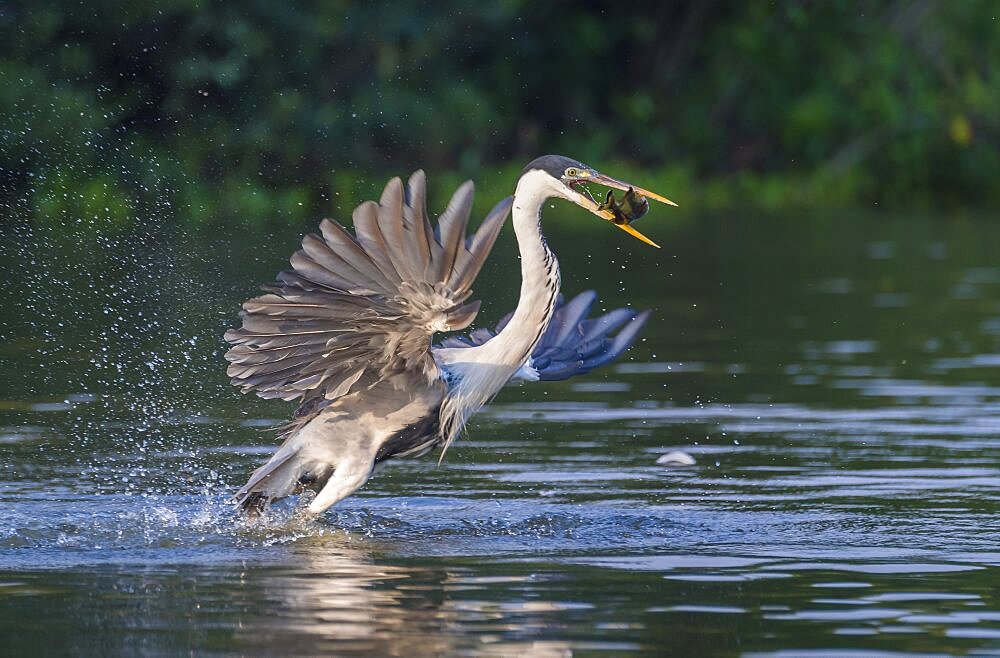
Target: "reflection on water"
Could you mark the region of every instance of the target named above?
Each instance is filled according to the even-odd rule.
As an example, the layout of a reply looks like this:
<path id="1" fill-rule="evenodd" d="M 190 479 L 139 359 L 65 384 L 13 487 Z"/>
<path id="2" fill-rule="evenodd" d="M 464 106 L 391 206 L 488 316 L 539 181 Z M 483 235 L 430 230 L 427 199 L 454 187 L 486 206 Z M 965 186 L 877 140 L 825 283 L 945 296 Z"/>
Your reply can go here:
<path id="1" fill-rule="evenodd" d="M 255 593 L 271 602 L 265 615 L 246 614 L 234 639 L 237 645 L 269 652 L 319 653 L 352 651 L 387 656 L 447 655 L 459 652 L 465 655 L 516 655 L 571 656 L 569 643 L 557 641 L 502 639 L 503 632 L 521 632 L 533 626 L 544 625 L 546 616 L 555 616 L 564 609 L 561 603 L 541 601 L 496 603 L 490 600 L 477 600 L 474 594 L 488 585 L 514 585 L 528 581 L 528 576 L 478 576 L 463 568 L 445 569 L 380 563 L 362 541 L 349 535 L 329 535 L 297 545 L 289 557 L 295 560 L 295 569 L 271 569 L 253 574 Z M 475 629 L 492 629 L 493 634 L 469 632 Z"/>
<path id="2" fill-rule="evenodd" d="M 310 541 L 304 546 L 296 546 L 290 556 L 296 563 L 295 570 L 267 570 L 253 579 L 253 588 L 261 590 L 255 594 L 271 602 L 265 615 L 247 614 L 241 621 L 237 641 L 248 647 L 283 649 L 306 653 L 318 653 L 337 650 L 367 650 L 377 655 L 398 656 L 445 653 L 455 647 L 441 631 L 447 616 L 441 605 L 443 584 L 438 573 L 420 574 L 415 569 L 376 563 L 361 539 L 333 535 Z"/>
<path id="3" fill-rule="evenodd" d="M 0 243 L 0 253 L 34 257 L 35 272 L 12 271 L 1 296 L 6 377 L 0 379 L 0 626 L 10 653 L 34 653 L 42 641 L 52 653 L 177 653 L 518 656 L 621 655 L 939 655 L 1000 652 L 1000 524 L 1000 272 L 987 245 L 1000 237 L 995 224 L 840 221 L 835 224 L 709 219 L 676 231 L 668 258 L 642 253 L 626 256 L 605 239 L 576 254 L 555 234 L 569 289 L 597 285 L 610 304 L 621 298 L 658 310 L 650 332 L 628 361 L 579 381 L 506 390 L 441 468 L 432 461 L 399 462 L 319 521 L 302 520 L 288 504 L 258 524 L 234 522 L 227 497 L 270 448 L 268 431 L 288 412 L 283 405 L 240 398 L 226 384 L 218 337 L 242 299 L 283 261 L 294 235 L 220 249 L 210 240 L 143 241 L 66 267 L 66 259 L 39 249 L 39 235 Z M 505 297 L 517 285 L 498 264 L 479 288 Z M 691 455 L 696 463 L 680 468 L 656 463 L 675 449 Z"/>

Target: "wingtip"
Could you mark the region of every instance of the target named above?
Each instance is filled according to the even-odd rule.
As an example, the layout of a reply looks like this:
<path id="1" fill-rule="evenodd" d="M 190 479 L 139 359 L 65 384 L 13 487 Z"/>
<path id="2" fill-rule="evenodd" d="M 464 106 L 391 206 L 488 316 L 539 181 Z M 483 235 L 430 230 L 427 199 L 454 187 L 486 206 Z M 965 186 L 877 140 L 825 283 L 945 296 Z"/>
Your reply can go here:
<path id="1" fill-rule="evenodd" d="M 651 315 L 651 309 L 646 309 L 636 314 L 635 318 L 631 321 L 638 324 L 636 325 L 640 328 L 646 323 Z"/>
<path id="2" fill-rule="evenodd" d="M 403 184 L 400 176 L 394 176 L 386 183 L 378 204 L 384 207 L 396 202 L 401 203 L 403 198 Z"/>
<path id="3" fill-rule="evenodd" d="M 652 313 L 647 309 L 633 316 L 633 318 L 622 326 L 614 337 L 611 352 L 614 352 L 616 358 L 632 346 Z"/>

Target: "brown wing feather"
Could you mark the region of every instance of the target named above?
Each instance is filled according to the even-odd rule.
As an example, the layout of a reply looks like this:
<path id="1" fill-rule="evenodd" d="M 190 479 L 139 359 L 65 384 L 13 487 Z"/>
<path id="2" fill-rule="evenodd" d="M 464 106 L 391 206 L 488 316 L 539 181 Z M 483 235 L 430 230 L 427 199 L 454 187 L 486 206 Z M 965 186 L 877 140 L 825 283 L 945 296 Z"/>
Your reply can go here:
<path id="1" fill-rule="evenodd" d="M 402 280 L 399 273 L 394 265 L 379 223 L 380 206 L 373 202 L 366 202 L 357 207 L 353 214 L 354 228 L 358 242 L 361 245 L 387 281 L 397 286 Z M 392 186 L 394 182 L 398 184 L 398 179 L 393 179 L 387 187 L 387 189 Z"/>
<path id="2" fill-rule="evenodd" d="M 440 216 L 436 233 L 436 240 L 441 250 L 441 259 L 435 263 L 436 269 L 433 278 L 437 281 L 448 281 L 451 271 L 465 238 L 465 230 L 471 208 L 473 193 L 473 186 L 470 180 L 459 187 L 453 195 L 446 209 Z"/>
<path id="3" fill-rule="evenodd" d="M 308 234 L 290 260 L 293 269 L 280 272 L 275 283 L 264 288 L 267 294 L 246 301 L 241 314 L 243 327 L 226 332 L 225 339 L 233 345 L 225 357 L 231 362 L 227 371 L 234 385 L 265 398 L 301 399 L 312 408 L 318 399 L 333 400 L 372 383 L 393 370 L 414 370 L 432 378 L 440 376 L 430 354 L 430 337 L 437 331 L 465 328 L 474 320 L 479 302 L 467 302 L 474 281 L 510 209 L 509 199 L 494 207 L 477 233 L 465 239 L 472 201 L 472 183 L 463 184 L 457 191 L 433 231 L 426 210 L 425 176 L 419 170 L 410 177 L 405 195 L 399 178 L 389 181 L 378 203 L 363 203 L 354 211 L 355 235 L 328 218 L 320 224 L 321 236 Z"/>
<path id="4" fill-rule="evenodd" d="M 422 279 L 427 280 L 433 268 L 433 258 L 431 245 L 434 241 L 433 232 L 426 210 L 425 189 L 425 175 L 421 169 L 412 174 L 407 186 L 407 200 L 403 207 L 404 229 L 412 234 L 411 238 L 404 241 L 404 245 L 410 259 L 414 262 L 423 264 L 423 268 L 416 275 Z"/>
<path id="5" fill-rule="evenodd" d="M 402 183 L 398 178 L 394 178 L 386 187 L 379 201 L 377 213 L 377 223 L 383 239 L 383 249 L 402 280 L 410 281 L 422 278 L 423 274 L 422 261 L 411 261 L 409 251 L 404 244 L 408 241 L 408 236 L 404 233 L 406 229 L 406 213 L 402 212 L 405 205 Z"/>
<path id="6" fill-rule="evenodd" d="M 447 283 L 453 289 L 467 289 L 471 286 L 486 260 L 493 247 L 512 205 L 512 198 L 508 197 L 496 205 L 482 222 L 476 233 L 468 238 L 464 249 L 460 250 Z"/>

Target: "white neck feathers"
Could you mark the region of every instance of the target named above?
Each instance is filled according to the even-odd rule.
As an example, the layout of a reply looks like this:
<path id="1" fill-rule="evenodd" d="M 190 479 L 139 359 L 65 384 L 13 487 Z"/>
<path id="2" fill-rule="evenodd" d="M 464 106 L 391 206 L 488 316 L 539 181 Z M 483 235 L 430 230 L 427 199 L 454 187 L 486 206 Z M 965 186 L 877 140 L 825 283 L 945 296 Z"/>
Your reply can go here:
<path id="1" fill-rule="evenodd" d="M 531 171 L 520 178 L 514 195 L 512 217 L 520 254 L 522 281 L 519 302 L 509 322 L 499 334 L 481 346 L 439 351 L 438 358 L 453 379 L 441 411 L 441 431 L 447 446 L 461 430 L 469 416 L 489 401 L 509 380 L 512 375 L 525 363 L 547 327 L 552 315 L 560 283 L 558 263 L 546 244 L 540 228 L 540 214 L 543 203 L 550 197 L 561 196 L 560 183 L 543 171 Z"/>

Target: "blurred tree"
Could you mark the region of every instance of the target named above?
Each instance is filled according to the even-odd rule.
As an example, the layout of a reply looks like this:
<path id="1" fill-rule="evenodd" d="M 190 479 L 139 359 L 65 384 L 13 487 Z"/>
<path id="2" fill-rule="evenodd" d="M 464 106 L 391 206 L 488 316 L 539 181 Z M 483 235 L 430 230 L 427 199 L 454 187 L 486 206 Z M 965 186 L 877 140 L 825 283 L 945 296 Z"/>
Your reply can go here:
<path id="1" fill-rule="evenodd" d="M 353 3 L 342 0 L 226 3 L 190 0 L 132 3 L 93 0 L 89 2 L 11 2 L 0 6 L 5 39 L 0 44 L 0 194 L 9 208 L 54 222 L 103 214 L 101 227 L 125 225 L 140 207 L 181 205 L 180 219 L 196 223 L 222 217 L 302 216 L 333 208 L 358 180 L 356 173 L 404 172 L 413 166 L 468 175 L 498 163 L 520 163 L 542 152 L 564 152 L 594 162 L 624 161 L 698 181 L 703 203 L 741 203 L 749 197 L 765 205 L 824 203 L 987 204 L 1000 200 L 994 180 L 1000 168 L 1000 31 L 995 4 L 986 0 L 869 2 L 773 0 L 644 2 L 638 3 L 501 0 L 495 2 Z"/>

